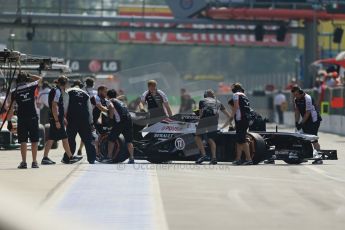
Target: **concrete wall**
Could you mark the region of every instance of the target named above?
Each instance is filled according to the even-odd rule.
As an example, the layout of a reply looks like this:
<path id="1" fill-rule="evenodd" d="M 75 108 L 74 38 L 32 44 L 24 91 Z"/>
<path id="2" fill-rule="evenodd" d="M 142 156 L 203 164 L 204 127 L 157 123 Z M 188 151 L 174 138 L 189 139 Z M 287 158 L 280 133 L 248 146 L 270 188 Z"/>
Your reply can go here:
<path id="1" fill-rule="evenodd" d="M 341 135 L 345 135 L 345 116 L 339 115 L 323 115 L 322 117 L 322 121 L 319 130 L 325 132 L 337 134 Z M 285 112 L 284 115 L 284 121 L 286 125 L 293 126 L 295 125 L 294 112 Z"/>

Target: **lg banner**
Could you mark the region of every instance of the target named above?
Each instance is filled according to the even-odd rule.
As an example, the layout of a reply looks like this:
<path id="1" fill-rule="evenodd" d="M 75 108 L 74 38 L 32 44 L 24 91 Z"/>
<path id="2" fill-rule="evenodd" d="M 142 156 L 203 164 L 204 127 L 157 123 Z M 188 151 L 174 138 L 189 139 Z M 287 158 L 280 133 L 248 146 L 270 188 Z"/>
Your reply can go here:
<path id="1" fill-rule="evenodd" d="M 114 73 L 120 71 L 120 61 L 118 60 L 100 60 L 96 59 L 90 60 L 72 60 L 74 59 L 66 61 L 68 62 L 65 63 L 70 67 L 73 72 L 92 73 Z"/>

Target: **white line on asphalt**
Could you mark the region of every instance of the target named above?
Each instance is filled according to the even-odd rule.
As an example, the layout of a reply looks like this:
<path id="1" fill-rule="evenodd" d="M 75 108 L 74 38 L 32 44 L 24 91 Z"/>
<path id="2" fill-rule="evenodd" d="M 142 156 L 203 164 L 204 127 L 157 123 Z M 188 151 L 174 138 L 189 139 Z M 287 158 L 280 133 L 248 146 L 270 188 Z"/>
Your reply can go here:
<path id="1" fill-rule="evenodd" d="M 150 175 L 151 181 L 150 179 L 151 185 L 151 193 L 153 198 L 154 208 L 155 209 L 153 213 L 154 215 L 154 223 L 156 223 L 156 229 L 161 230 L 168 230 L 168 227 L 164 207 L 160 190 L 159 182 L 158 178 L 157 169 L 155 169 Z"/>

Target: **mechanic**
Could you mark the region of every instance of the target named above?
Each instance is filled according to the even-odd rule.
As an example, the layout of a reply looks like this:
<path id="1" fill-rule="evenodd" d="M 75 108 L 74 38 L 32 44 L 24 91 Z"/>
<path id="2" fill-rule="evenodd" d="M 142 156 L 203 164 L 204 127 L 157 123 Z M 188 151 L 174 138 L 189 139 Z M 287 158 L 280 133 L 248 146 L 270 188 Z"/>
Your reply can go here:
<path id="1" fill-rule="evenodd" d="M 251 119 L 249 122 L 249 131 L 266 131 L 266 123 L 268 120 L 263 118 L 261 115 L 254 111 L 255 110 L 250 109 L 251 116 L 250 114 Z M 229 122 L 223 125 L 225 126 L 221 127 L 224 128 L 228 125 L 229 125 L 229 131 L 234 131 L 235 129 L 232 125 L 232 120 L 229 120 Z M 231 99 L 227 102 L 230 107 L 233 114 L 234 114 L 234 101 L 235 100 Z"/>
<path id="2" fill-rule="evenodd" d="M 90 99 L 94 96 L 97 95 L 97 92 L 94 88 L 94 79 L 90 77 L 89 77 L 85 79 L 85 84 L 86 84 L 85 88 L 85 92 L 89 95 Z M 78 150 L 77 155 L 80 156 L 82 155 L 82 150 L 84 146 L 84 145 L 83 141 L 80 141 L 79 149 Z"/>
<path id="3" fill-rule="evenodd" d="M 110 159 L 112 154 L 111 154 L 114 150 L 115 142 L 118 138 L 121 133 L 124 136 L 127 146 L 130 157 L 129 158 L 128 164 L 134 164 L 134 156 L 133 135 L 133 123 L 129 112 L 125 103 L 116 98 L 118 93 L 113 89 L 109 90 L 107 95 L 109 99 L 108 107 L 109 113 L 110 123 L 112 124 L 112 128 L 108 137 L 108 158 Z"/>
<path id="4" fill-rule="evenodd" d="M 291 88 L 291 92 L 294 98 L 295 114 L 295 126 L 298 131 L 302 129 L 303 133 L 318 136 L 318 130 L 320 126 L 322 119 L 319 113 L 316 109 L 313 98 L 308 94 L 303 91 L 299 86 L 295 86 Z M 318 155 L 313 157 L 319 158 L 311 162 L 314 164 L 322 164 L 323 162 L 320 156 Z M 320 150 L 320 146 L 317 140 L 312 143 L 315 150 Z M 302 121 L 301 119 L 302 116 Z"/>
<path id="5" fill-rule="evenodd" d="M 148 90 L 144 92 L 142 96 L 141 97 L 141 101 L 139 105 L 140 111 L 144 111 L 144 104 L 147 103 L 148 110 L 150 114 L 150 120 L 149 124 L 152 124 L 157 122 L 160 121 L 168 116 L 172 116 L 172 111 L 168 101 L 168 98 L 164 92 L 158 89 L 157 88 L 157 82 L 154 80 L 149 80 L 147 84 L 148 88 Z"/>
<path id="6" fill-rule="evenodd" d="M 234 106 L 232 117 L 236 118 L 235 119 L 236 139 L 236 157 L 232 164 L 237 165 L 251 165 L 253 164 L 250 153 L 249 144 L 246 139 L 247 131 L 248 130 L 251 111 L 249 101 L 247 97 L 244 93 L 244 89 L 242 87 L 240 83 L 234 83 L 232 87 Z M 243 162 L 241 158 L 243 151 L 245 155 L 245 159 Z"/>
<path id="7" fill-rule="evenodd" d="M 106 113 L 108 112 L 107 105 L 107 100 L 106 98 L 108 89 L 104 86 L 99 86 L 97 90 L 97 95 L 91 97 L 91 102 L 94 108 L 93 109 L 93 123 L 98 133 L 103 133 L 103 127 L 102 123 L 105 119 L 105 117 L 106 116 L 102 115 L 102 122 L 99 121 L 101 116 L 102 112 Z"/>
<path id="8" fill-rule="evenodd" d="M 85 145 L 87 155 L 87 159 L 90 164 L 94 163 L 96 156 L 96 151 L 95 146 L 91 143 L 93 142 L 92 129 L 92 121 L 93 123 L 92 114 L 92 107 L 91 102 L 87 93 L 81 89 L 83 85 L 78 79 L 74 83 L 71 88 L 66 91 L 68 93 L 69 97 L 66 116 L 67 118 L 67 130 L 68 140 L 72 154 L 76 149 L 76 142 L 75 140 L 77 133 L 80 135 L 81 139 Z M 65 152 L 64 157 L 64 161 L 69 160 L 67 155 Z"/>
<path id="9" fill-rule="evenodd" d="M 27 144 L 28 138 L 30 138 L 32 155 L 32 168 L 39 168 L 37 161 L 37 156 L 39 136 L 39 125 L 38 116 L 35 105 L 35 92 L 41 79 L 39 76 L 34 75 L 24 72 L 20 72 L 17 77 L 16 82 L 16 88 L 12 91 L 9 112 L 7 119 L 8 125 L 7 127 L 9 131 L 13 131 L 13 126 L 11 121 L 11 117 L 13 116 L 14 101 L 18 106 L 17 112 L 18 122 L 17 127 L 18 141 L 20 144 L 20 148 L 22 160 L 18 167 L 20 169 L 27 169 L 26 157 L 27 155 Z"/>
<path id="10" fill-rule="evenodd" d="M 44 156 L 42 160 L 41 164 L 48 165 L 55 164 L 55 162 L 49 159 L 48 155 L 54 141 L 62 140 L 63 147 L 68 156 L 67 158 L 64 157 L 61 162 L 67 164 L 72 164 L 77 162 L 77 161 L 81 160 L 81 157 L 74 157 L 70 149 L 68 141 L 67 134 L 65 128 L 67 121 L 65 117 L 64 105 L 63 100 L 63 94 L 67 86 L 68 78 L 64 76 L 60 76 L 57 80 L 57 83 L 56 87 L 52 88 L 49 94 L 50 119 L 50 125 L 48 141 L 46 143 L 44 151 Z"/>
<path id="11" fill-rule="evenodd" d="M 211 151 L 212 159 L 210 160 L 210 164 L 217 164 L 216 153 L 216 147 L 215 138 L 217 134 L 219 115 L 219 111 L 222 111 L 228 118 L 230 121 L 231 116 L 220 101 L 216 99 L 214 91 L 209 89 L 204 92 L 204 99 L 200 100 L 199 105 L 199 113 L 200 119 L 196 130 L 195 137 L 195 141 L 202 156 L 194 163 L 200 164 L 204 161 L 210 159 L 206 154 L 202 139 L 204 138 L 208 143 L 210 147 Z"/>
<path id="12" fill-rule="evenodd" d="M 94 79 L 90 77 L 89 77 L 85 79 L 85 85 L 86 83 L 85 89 L 86 93 L 90 96 L 91 99 L 92 97 L 97 95 L 97 92 L 94 88 Z"/>

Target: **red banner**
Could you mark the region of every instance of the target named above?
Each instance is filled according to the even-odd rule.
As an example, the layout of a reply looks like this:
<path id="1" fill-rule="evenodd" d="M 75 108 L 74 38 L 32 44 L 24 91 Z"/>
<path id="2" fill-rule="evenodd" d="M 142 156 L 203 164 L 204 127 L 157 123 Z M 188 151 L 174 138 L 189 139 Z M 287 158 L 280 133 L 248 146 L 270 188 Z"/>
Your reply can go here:
<path id="1" fill-rule="evenodd" d="M 124 43 L 134 43 L 157 44 L 179 44 L 183 45 L 188 44 L 227 45 L 250 45 L 273 46 L 292 46 L 292 35 L 287 34 L 284 42 L 278 42 L 275 35 L 265 35 L 263 41 L 259 42 L 255 41 L 255 38 L 254 34 L 226 34 L 204 33 L 198 34 L 194 33 L 177 33 L 155 32 L 118 32 L 118 41 Z M 167 17 L 172 18 L 168 8 L 160 8 L 150 7 L 145 9 L 144 13 L 140 7 L 120 7 L 119 12 L 120 16 L 139 16 L 145 14 L 145 15 L 154 16 Z M 255 26 L 249 26 L 239 25 L 235 26 L 221 25 L 188 25 L 184 27 L 187 28 L 214 29 L 249 29 L 253 30 Z M 131 23 L 132 26 L 137 27 L 144 27 L 142 26 L 158 28 L 171 27 L 173 26 L 170 24 L 152 23 Z M 127 25 L 123 23 L 122 25 Z"/>

